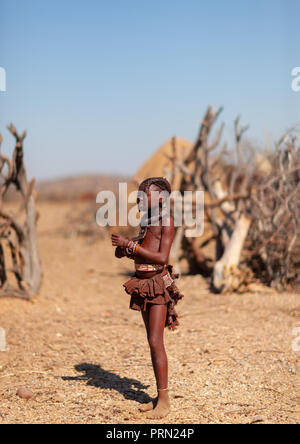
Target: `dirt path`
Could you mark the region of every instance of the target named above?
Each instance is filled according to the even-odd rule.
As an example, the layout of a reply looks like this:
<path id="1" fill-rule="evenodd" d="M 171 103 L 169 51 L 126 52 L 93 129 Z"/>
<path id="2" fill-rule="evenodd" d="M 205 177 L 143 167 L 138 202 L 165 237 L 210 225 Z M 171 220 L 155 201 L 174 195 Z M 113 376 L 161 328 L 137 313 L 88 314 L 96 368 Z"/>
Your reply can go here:
<path id="1" fill-rule="evenodd" d="M 45 272 L 44 284 L 41 296 L 32 304 L 16 300 L 0 300 L 0 326 L 6 330 L 8 350 L 0 353 L 0 423 L 149 423 L 137 410 L 138 405 L 154 393 L 155 385 L 143 326 L 139 313 L 128 310 L 128 297 L 120 289 L 131 270 L 131 263 L 115 260 L 108 240 L 91 246 L 82 239 L 67 239 L 54 232 L 64 223 L 65 206 L 44 204 L 39 207 L 42 215 L 39 226 L 41 254 Z M 300 326 L 299 294 L 262 294 L 238 296 L 216 296 L 209 293 L 206 282 L 197 276 L 181 278 L 180 287 L 185 294 L 185 299 L 178 308 L 181 318 L 181 327 L 176 333 L 166 332 L 166 342 L 170 366 L 170 384 L 173 407 L 172 412 L 162 423 L 291 423 L 300 422 L 299 361 L 300 353 L 292 351 L 293 329 Z M 34 398 L 27 402 L 16 397 L 16 389 L 24 385 L 34 391 Z"/>

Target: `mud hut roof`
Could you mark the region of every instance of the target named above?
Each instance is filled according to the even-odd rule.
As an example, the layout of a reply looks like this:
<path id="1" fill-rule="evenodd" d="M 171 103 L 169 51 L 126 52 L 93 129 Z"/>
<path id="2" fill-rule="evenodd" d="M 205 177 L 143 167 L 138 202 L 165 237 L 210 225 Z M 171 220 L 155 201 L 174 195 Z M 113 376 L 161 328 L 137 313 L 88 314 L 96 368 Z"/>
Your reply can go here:
<path id="1" fill-rule="evenodd" d="M 145 162 L 140 168 L 137 172 L 133 179 L 135 185 L 150 177 L 166 176 L 166 172 L 172 170 L 171 161 L 168 157 L 173 155 L 173 149 L 172 138 L 166 142 L 149 158 Z M 190 152 L 193 146 L 192 143 L 184 139 L 176 137 L 175 142 L 176 151 L 179 158 L 183 157 L 185 158 Z M 174 183 L 176 189 L 176 177 Z"/>

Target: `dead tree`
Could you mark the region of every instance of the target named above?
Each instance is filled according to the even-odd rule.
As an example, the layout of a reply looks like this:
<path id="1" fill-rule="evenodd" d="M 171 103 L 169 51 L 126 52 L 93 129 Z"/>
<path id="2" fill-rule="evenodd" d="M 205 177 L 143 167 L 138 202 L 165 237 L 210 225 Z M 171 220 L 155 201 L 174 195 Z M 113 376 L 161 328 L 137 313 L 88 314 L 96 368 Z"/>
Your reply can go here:
<path id="1" fill-rule="evenodd" d="M 207 242 L 215 241 L 215 256 L 212 262 L 204 255 L 199 239 L 186 239 L 185 234 L 185 227 L 178 229 L 174 243 L 175 247 L 171 253 L 172 260 L 179 269 L 180 252 L 188 260 L 191 272 L 211 275 L 213 288 L 218 292 L 243 291 L 256 279 L 278 288 L 300 285 L 300 150 L 294 130 L 289 130 L 276 145 L 276 152 L 268 159 L 259 155 L 260 161 L 264 163 L 264 168 L 256 163 L 251 152 L 252 159 L 245 159 L 246 152 L 242 147 L 242 137 L 249 127 L 240 125 L 240 117 L 235 122 L 236 160 L 230 165 L 224 161 L 224 155 L 227 154 L 226 145 L 217 151 L 220 144 L 224 124 L 219 127 L 211 141 L 213 127 L 223 109 L 215 110 L 209 107 L 202 122 L 197 140 L 189 156 L 183 160 L 179 159 L 174 150 L 171 164 L 180 171 L 182 178 L 180 188 L 182 194 L 187 190 L 205 190 L 207 199 L 205 203 L 206 219 L 211 225 L 213 234 Z"/>
<path id="2" fill-rule="evenodd" d="M 20 136 L 15 128 L 12 124 L 7 128 L 15 138 L 16 142 L 12 158 L 7 157 L 0 153 L 0 174 L 1 178 L 0 193 L 0 297 L 17 297 L 28 300 L 38 293 L 40 289 L 42 280 L 42 269 L 38 251 L 37 236 L 36 226 L 38 217 L 35 206 L 34 187 L 35 181 L 28 182 L 23 157 L 23 142 L 26 136 L 26 131 Z M 21 196 L 21 206 L 16 214 L 11 211 L 7 212 L 4 208 L 4 199 L 8 189 L 10 186 L 14 186 L 19 196 Z M 9 274 L 14 275 L 15 285 L 12 284 L 9 279 Z M 25 222 L 20 222 L 25 212 Z M 0 135 L 0 146 L 2 143 L 2 135 Z"/>
<path id="3" fill-rule="evenodd" d="M 198 137 L 190 154 L 184 161 L 177 159 L 172 159 L 172 163 L 181 171 L 182 177 L 180 188 L 182 194 L 188 190 L 204 190 L 209 201 L 205 203 L 206 217 L 211 224 L 213 232 L 211 239 L 215 241 L 216 247 L 214 265 L 209 260 L 202 252 L 198 240 L 185 238 L 185 229 L 178 230 L 175 239 L 175 245 L 182 244 L 182 251 L 189 263 L 191 272 L 197 271 L 207 276 L 211 274 L 214 288 L 218 291 L 223 292 L 237 287 L 237 269 L 239 265 L 244 244 L 247 237 L 251 221 L 247 216 L 248 212 L 246 203 L 250 195 L 251 185 L 251 173 L 244 166 L 241 145 L 241 140 L 248 127 L 239 126 L 239 118 L 235 121 L 237 163 L 232 172 L 229 187 L 225 188 L 224 183 L 223 157 L 227 152 L 226 144 L 220 152 L 215 153 L 220 144 L 224 127 L 223 123 L 211 138 L 213 128 L 223 109 L 215 110 L 209 107 L 201 124 Z"/>
<path id="4" fill-rule="evenodd" d="M 260 279 L 278 289 L 292 288 L 299 287 L 300 283 L 300 146 L 294 128 L 285 134 L 276 145 L 276 151 L 272 158 L 273 170 L 270 175 L 261 177 L 252 196 L 251 216 L 252 223 L 247 244 L 248 263 Z"/>
<path id="5" fill-rule="evenodd" d="M 221 248 L 223 252 L 215 263 L 212 282 L 215 289 L 220 292 L 225 292 L 239 289 L 240 285 L 243 284 L 248 275 L 244 277 L 239 267 L 245 242 L 247 238 L 249 229 L 251 224 L 251 219 L 248 214 L 247 203 L 250 197 L 254 171 L 254 165 L 245 167 L 244 162 L 241 144 L 243 134 L 248 130 L 248 126 L 241 126 L 239 116 L 235 122 L 235 130 L 236 152 L 237 155 L 236 164 L 232 171 L 228 192 L 224 190 L 220 179 L 217 174 L 212 180 L 214 197 L 220 199 L 225 199 L 224 204 L 218 205 L 223 215 L 221 225 L 217 222 L 220 234 L 219 242 L 222 243 Z"/>

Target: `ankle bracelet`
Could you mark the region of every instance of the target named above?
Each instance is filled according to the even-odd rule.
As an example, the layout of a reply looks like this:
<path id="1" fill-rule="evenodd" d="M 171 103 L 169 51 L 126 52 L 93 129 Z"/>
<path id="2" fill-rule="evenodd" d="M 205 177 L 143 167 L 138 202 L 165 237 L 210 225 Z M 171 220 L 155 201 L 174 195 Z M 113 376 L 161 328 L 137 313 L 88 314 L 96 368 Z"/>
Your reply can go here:
<path id="1" fill-rule="evenodd" d="M 165 389 L 158 389 L 157 388 L 158 392 L 162 391 L 166 391 L 170 390 L 167 388 Z"/>

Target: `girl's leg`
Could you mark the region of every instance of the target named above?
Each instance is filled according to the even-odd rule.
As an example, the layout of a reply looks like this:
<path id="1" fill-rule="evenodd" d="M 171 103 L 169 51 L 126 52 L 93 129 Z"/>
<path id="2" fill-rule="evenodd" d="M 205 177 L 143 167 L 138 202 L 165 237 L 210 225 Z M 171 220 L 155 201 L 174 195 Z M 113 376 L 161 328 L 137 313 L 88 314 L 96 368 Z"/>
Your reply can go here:
<path id="1" fill-rule="evenodd" d="M 148 411 L 154 409 L 148 416 L 150 418 L 162 418 L 168 414 L 170 406 L 169 401 L 168 390 L 168 362 L 164 344 L 164 340 L 163 338 L 167 313 L 167 307 L 162 305 L 150 305 L 146 313 L 143 313 L 143 317 L 147 331 L 147 335 L 151 353 L 152 362 L 158 390 L 158 396 L 155 401 L 141 408 L 142 411 Z"/>
<path id="2" fill-rule="evenodd" d="M 149 329 L 148 340 L 150 348 L 152 361 L 158 389 L 163 390 L 168 388 L 168 362 L 166 353 L 164 345 L 164 332 L 167 313 L 167 307 L 164 305 L 152 305 L 149 309 Z"/>
<path id="3" fill-rule="evenodd" d="M 157 398 L 154 400 L 140 406 L 139 409 L 142 412 L 146 412 L 154 409 L 157 403 Z M 141 311 L 147 334 L 147 338 L 149 338 L 149 331 L 150 333 L 149 324 L 149 316 L 150 312 L 149 309 L 146 311 Z"/>

